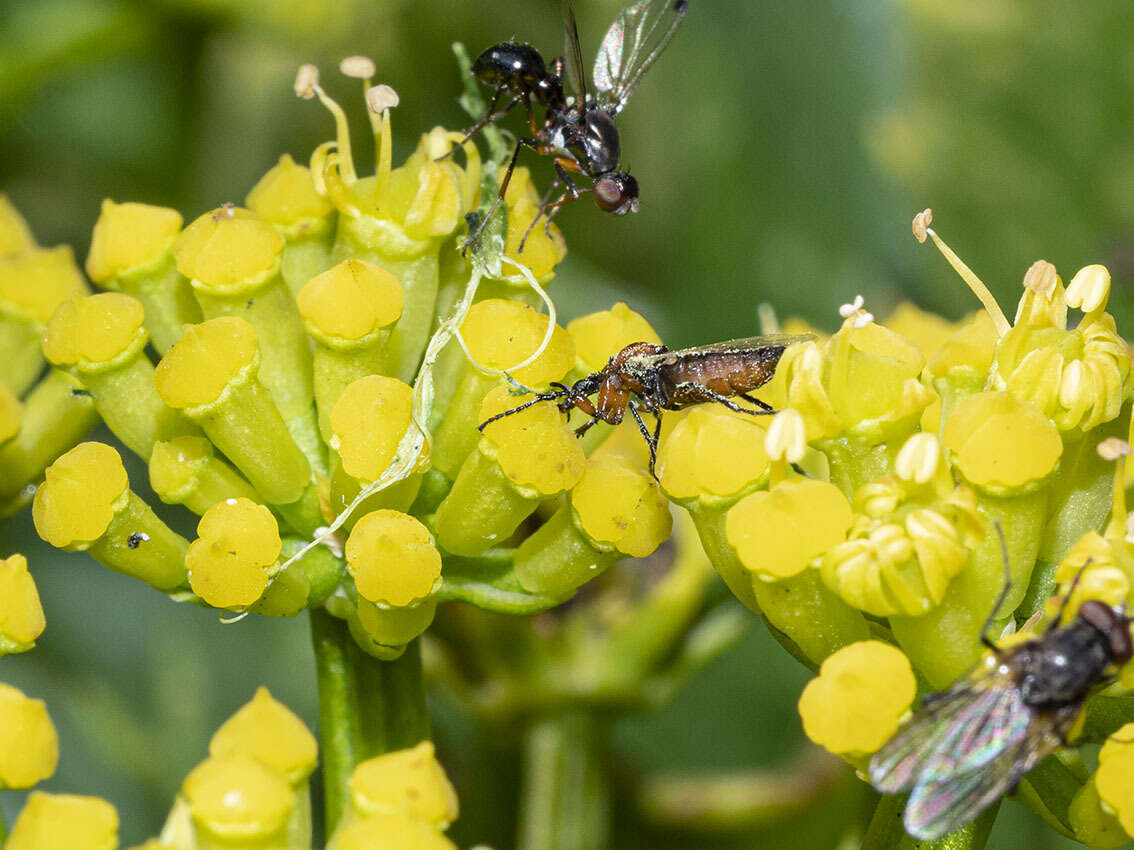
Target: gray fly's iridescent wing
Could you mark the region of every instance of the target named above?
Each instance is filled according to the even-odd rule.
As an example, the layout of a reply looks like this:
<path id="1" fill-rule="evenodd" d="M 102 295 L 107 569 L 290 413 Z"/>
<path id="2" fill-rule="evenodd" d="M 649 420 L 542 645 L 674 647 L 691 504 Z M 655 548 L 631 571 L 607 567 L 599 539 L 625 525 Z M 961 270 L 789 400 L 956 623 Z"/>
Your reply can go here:
<path id="1" fill-rule="evenodd" d="M 684 18 L 688 0 L 638 0 L 620 12 L 608 30 L 600 46 L 595 62 L 592 77 L 601 105 L 613 116 L 621 111 L 646 72 L 666 48 Z"/>
<path id="2" fill-rule="evenodd" d="M 1022 778 L 1043 758 L 1058 749 L 1061 740 L 1046 722 L 1029 723 L 1023 734 L 1005 741 L 992 749 L 995 755 L 975 770 L 948 775 L 938 780 L 924 782 L 916 786 L 905 808 L 904 825 L 909 835 L 922 840 L 934 840 L 955 830 L 975 818 L 986 808 L 1013 791 Z"/>

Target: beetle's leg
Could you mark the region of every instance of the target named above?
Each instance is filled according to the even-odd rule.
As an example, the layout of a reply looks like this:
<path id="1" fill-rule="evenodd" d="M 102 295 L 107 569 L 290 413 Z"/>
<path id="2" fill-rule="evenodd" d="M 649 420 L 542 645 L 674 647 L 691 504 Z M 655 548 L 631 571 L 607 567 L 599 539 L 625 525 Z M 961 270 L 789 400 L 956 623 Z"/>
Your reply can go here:
<path id="1" fill-rule="evenodd" d="M 577 438 L 583 437 L 591 427 L 601 421 L 597 415 L 592 415 L 585 423 L 575 429 L 575 434 Z"/>
<path id="2" fill-rule="evenodd" d="M 649 449 L 650 456 L 649 469 L 651 475 L 656 479 L 656 475 L 654 471 L 656 460 L 656 436 L 652 436 L 645 424 L 638 410 L 638 405 L 632 401 L 627 405 L 636 423 L 640 432 L 645 440 Z"/>
<path id="3" fill-rule="evenodd" d="M 494 91 L 486 112 L 486 116 L 466 131 L 463 138 L 458 142 L 454 143 L 450 150 L 434 160 L 439 162 L 450 157 L 468 141 L 488 126 L 506 115 L 521 102 L 521 96 L 514 97 L 508 105 L 498 111 L 494 111 L 500 95 L 504 91 L 503 87 L 498 87 Z M 529 116 L 531 111 L 529 103 L 528 105 Z"/>
<path id="4" fill-rule="evenodd" d="M 731 398 L 725 396 L 703 385 L 697 385 L 697 391 L 705 401 L 714 401 L 721 404 L 729 409 L 734 411 L 751 415 L 770 415 L 776 413 L 777 411 L 765 405 L 761 405 L 767 409 L 754 410 L 742 407 L 734 402 Z"/>
<path id="5" fill-rule="evenodd" d="M 738 397 L 743 399 L 768 412 L 775 412 L 772 407 L 761 400 L 752 396 L 747 393 L 738 393 Z"/>

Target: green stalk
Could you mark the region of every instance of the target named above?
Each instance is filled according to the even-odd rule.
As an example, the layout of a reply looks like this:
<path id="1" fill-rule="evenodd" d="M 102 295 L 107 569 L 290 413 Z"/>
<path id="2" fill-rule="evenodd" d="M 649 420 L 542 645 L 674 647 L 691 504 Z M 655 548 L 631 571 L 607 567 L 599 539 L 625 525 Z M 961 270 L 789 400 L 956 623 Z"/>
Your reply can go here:
<path id="1" fill-rule="evenodd" d="M 349 779 L 356 762 L 356 731 L 359 723 L 349 660 L 353 643 L 345 623 L 321 609 L 312 609 L 310 613 L 313 647 L 315 652 L 324 792 L 325 830 L 328 836 L 332 833 L 342 816 L 349 798 Z"/>
<path id="2" fill-rule="evenodd" d="M 517 850 L 602 850 L 609 844 L 609 791 L 601 762 L 601 749 L 605 731 L 603 722 L 593 714 L 577 711 L 542 718 L 534 722 L 525 735 L 522 795 Z"/>
<path id="3" fill-rule="evenodd" d="M 860 850 L 983 850 L 991 832 L 999 807 L 999 802 L 985 810 L 979 817 L 946 835 L 932 841 L 920 841 L 909 836 L 904 829 L 902 817 L 907 799 L 907 795 L 885 795 L 880 798 L 861 846 Z"/>
<path id="4" fill-rule="evenodd" d="M 326 834 L 331 834 L 349 804 L 349 779 L 356 765 L 361 761 L 391 751 L 410 747 L 429 737 L 430 725 L 426 708 L 421 659 L 420 640 L 411 642 L 402 656 L 394 661 L 382 661 L 362 651 L 351 637 L 346 623 L 321 609 L 312 609 L 310 615 L 316 662 L 324 789 Z"/>
<path id="5" fill-rule="evenodd" d="M 4 818 L 2 809 L 0 809 L 0 847 L 7 841 L 8 836 L 8 832 Z"/>

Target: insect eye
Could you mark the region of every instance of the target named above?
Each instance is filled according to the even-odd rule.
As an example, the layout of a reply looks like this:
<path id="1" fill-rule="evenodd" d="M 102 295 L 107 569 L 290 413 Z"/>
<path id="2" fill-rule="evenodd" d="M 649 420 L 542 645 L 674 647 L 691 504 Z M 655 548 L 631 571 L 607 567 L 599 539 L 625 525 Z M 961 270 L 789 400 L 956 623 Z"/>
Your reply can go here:
<path id="1" fill-rule="evenodd" d="M 595 181 L 593 189 L 596 203 L 602 210 L 620 215 L 630 212 L 638 212 L 638 183 L 630 174 L 615 172 L 602 177 Z"/>

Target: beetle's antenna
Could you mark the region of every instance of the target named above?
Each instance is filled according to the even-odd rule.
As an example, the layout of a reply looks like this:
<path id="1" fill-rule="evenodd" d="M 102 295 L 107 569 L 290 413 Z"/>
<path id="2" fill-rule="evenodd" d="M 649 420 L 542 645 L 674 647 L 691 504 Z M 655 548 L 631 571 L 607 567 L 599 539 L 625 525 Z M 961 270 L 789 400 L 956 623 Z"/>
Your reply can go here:
<path id="1" fill-rule="evenodd" d="M 1009 556 L 1005 536 L 999 520 L 992 520 L 999 541 L 1003 562 L 1005 581 L 1004 585 L 981 631 L 980 638 L 982 644 L 995 652 L 999 652 L 999 647 L 988 636 L 988 632 L 1011 588 L 1011 576 Z"/>
<path id="2" fill-rule="evenodd" d="M 495 421 L 527 409 L 539 403 L 549 401 L 555 401 L 570 396 L 569 390 L 563 389 L 545 393 L 537 393 L 535 397 L 520 405 L 492 416 L 477 426 L 477 430 L 483 433 L 485 427 Z M 524 386 L 518 382 L 514 382 L 519 388 Z M 525 388 L 525 392 L 535 392 Z"/>

